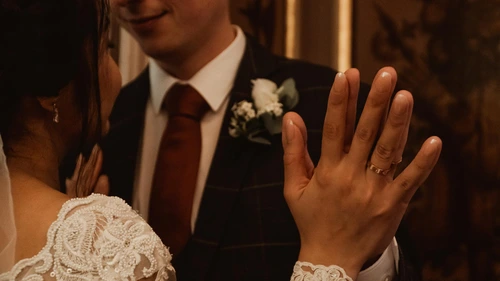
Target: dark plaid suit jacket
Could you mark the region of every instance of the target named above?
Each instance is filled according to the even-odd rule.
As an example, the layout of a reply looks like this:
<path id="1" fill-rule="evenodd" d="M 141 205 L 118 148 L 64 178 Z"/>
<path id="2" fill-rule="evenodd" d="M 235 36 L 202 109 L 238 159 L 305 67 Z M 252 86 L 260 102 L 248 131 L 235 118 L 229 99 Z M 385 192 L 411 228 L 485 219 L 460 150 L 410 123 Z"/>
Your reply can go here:
<path id="1" fill-rule="evenodd" d="M 329 91 L 336 73 L 332 69 L 273 55 L 251 38 L 248 38 L 244 57 L 240 65 L 224 120 L 203 196 L 194 233 L 185 250 L 175 258 L 174 264 L 179 281 L 198 280 L 290 280 L 291 273 L 299 251 L 299 234 L 283 196 L 283 171 L 281 135 L 274 136 L 270 146 L 255 144 L 242 139 L 229 137 L 228 128 L 232 104 L 242 100 L 251 100 L 252 79 L 261 78 L 270 79 L 279 85 L 288 78 L 294 78 L 300 95 L 300 102 L 294 110 L 303 117 L 308 128 L 309 152 L 315 164 L 320 155 L 322 129 Z M 105 155 L 105 172 L 110 177 L 111 193 L 131 203 L 134 179 L 142 135 L 146 104 L 150 93 L 149 74 L 147 69 L 137 79 L 125 87 L 116 102 L 111 118 L 111 130 L 103 147 Z M 369 88 L 364 84 L 360 96 L 360 104 L 364 104 Z M 407 277 L 403 258 L 401 274 L 402 280 L 414 280 Z"/>

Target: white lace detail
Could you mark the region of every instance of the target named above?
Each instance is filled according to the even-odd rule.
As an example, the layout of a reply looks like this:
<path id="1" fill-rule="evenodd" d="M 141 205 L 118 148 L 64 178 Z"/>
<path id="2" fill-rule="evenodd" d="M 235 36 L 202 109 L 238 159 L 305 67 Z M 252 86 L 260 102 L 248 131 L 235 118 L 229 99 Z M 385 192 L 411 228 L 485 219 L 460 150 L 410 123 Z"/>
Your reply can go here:
<path id="1" fill-rule="evenodd" d="M 344 269 L 338 266 L 334 265 L 329 266 L 319 265 L 314 265 L 308 262 L 303 262 L 297 261 L 294 267 L 293 273 L 290 281 L 354 281 L 346 273 Z"/>
<path id="2" fill-rule="evenodd" d="M 31 281 L 54 280 L 138 280 L 151 277 L 158 281 L 163 280 L 175 280 L 175 271 L 171 264 L 171 256 L 168 250 L 146 222 L 121 199 L 97 194 L 84 198 L 72 199 L 65 203 L 58 214 L 58 218 L 50 227 L 47 236 L 47 244 L 36 256 L 19 261 L 10 272 L 0 275 L 0 281 L 14 280 Z"/>

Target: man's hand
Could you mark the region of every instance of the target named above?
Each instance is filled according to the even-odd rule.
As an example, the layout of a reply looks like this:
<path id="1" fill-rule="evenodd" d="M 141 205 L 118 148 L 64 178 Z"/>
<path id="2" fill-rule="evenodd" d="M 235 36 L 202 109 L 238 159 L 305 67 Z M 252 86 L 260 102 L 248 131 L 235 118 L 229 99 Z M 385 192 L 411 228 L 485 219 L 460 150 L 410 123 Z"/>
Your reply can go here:
<path id="1" fill-rule="evenodd" d="M 102 167 L 103 161 L 102 151 L 97 144 L 95 145 L 88 159 L 86 161 L 81 153 L 78 158 L 74 173 L 70 179 L 66 179 L 66 191 L 67 195 L 73 198 L 78 197 L 84 197 L 94 193 L 109 194 L 109 183 L 107 175 L 100 175 Z"/>
<path id="2" fill-rule="evenodd" d="M 413 104 L 412 94 L 404 90 L 397 93 L 388 112 L 391 97 L 397 81 L 397 75 L 394 69 L 388 67 L 380 70 L 375 78 L 359 122 L 355 131 L 356 104 L 359 87 L 359 72 L 355 69 L 337 75 L 330 94 L 323 130 L 322 151 L 318 166 L 314 167 L 307 150 L 307 136 L 305 124 L 299 115 L 290 112 L 284 117 L 283 128 L 283 136 L 285 175 L 285 187 L 284 194 L 298 227 L 301 238 L 301 248 L 299 260 L 317 264 L 330 265 L 334 264 L 343 267 L 354 280 L 365 262 L 383 252 L 393 238 L 410 201 L 415 192 L 428 176 L 439 158 L 442 144 L 438 137 L 432 137 L 427 140 L 411 163 L 398 177 L 394 178 L 395 166 L 400 162 L 407 139 Z"/>

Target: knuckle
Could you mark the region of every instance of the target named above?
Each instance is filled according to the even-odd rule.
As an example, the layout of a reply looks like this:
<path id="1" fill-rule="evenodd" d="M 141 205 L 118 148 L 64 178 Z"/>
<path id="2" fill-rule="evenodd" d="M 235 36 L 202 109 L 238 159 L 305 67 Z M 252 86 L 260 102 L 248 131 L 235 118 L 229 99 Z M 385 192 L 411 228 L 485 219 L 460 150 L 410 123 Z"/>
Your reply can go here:
<path id="1" fill-rule="evenodd" d="M 409 190 L 412 186 L 412 181 L 408 178 L 403 178 L 400 183 L 400 187 L 404 190 Z"/>
<path id="2" fill-rule="evenodd" d="M 387 104 L 387 100 L 384 95 L 384 94 L 378 91 L 377 90 L 374 94 L 370 95 L 367 101 L 371 107 L 377 108 L 388 105 Z"/>
<path id="3" fill-rule="evenodd" d="M 318 166 L 315 170 L 315 174 L 317 181 L 320 186 L 327 186 L 331 184 L 332 184 L 333 179 L 331 175 L 331 172 L 322 165 L 318 165 Z"/>
<path id="4" fill-rule="evenodd" d="M 288 166 L 296 162 L 297 162 L 298 158 L 297 154 L 289 153 L 285 153 L 283 157 L 284 165 L 287 166 Z"/>
<path id="5" fill-rule="evenodd" d="M 398 128 L 403 127 L 406 123 L 406 121 L 405 114 L 395 114 L 390 117 L 388 122 L 390 126 Z"/>
<path id="6" fill-rule="evenodd" d="M 330 93 L 329 104 L 331 106 L 337 106 L 343 104 L 346 100 L 346 95 L 342 92 L 334 90 Z"/>
<path id="7" fill-rule="evenodd" d="M 340 133 L 340 127 L 337 125 L 330 122 L 325 122 L 323 130 L 323 136 L 327 139 L 332 140 L 338 137 Z"/>
<path id="8" fill-rule="evenodd" d="M 416 161 L 415 163 L 415 167 L 419 173 L 421 173 L 427 170 L 428 168 L 426 164 L 427 163 L 419 162 L 421 161 Z"/>
<path id="9" fill-rule="evenodd" d="M 364 142 L 371 142 L 374 137 L 374 131 L 365 127 L 366 128 L 359 128 L 356 132 L 356 134 L 355 134 L 358 139 Z"/>
<path id="10" fill-rule="evenodd" d="M 392 160 L 392 156 L 395 150 L 395 147 L 389 145 L 383 144 L 378 144 L 376 147 L 375 152 L 377 156 L 378 157 L 383 160 L 386 161 Z"/>

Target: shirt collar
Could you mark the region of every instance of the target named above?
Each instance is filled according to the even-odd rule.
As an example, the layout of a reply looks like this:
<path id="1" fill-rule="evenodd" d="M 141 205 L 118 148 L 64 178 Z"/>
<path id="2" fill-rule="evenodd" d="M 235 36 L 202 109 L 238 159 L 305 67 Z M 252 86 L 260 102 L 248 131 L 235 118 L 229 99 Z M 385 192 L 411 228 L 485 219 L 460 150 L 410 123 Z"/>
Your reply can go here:
<path id="1" fill-rule="evenodd" d="M 163 101 L 167 92 L 175 83 L 189 84 L 201 94 L 214 112 L 218 111 L 232 88 L 235 80 L 238 68 L 244 54 L 246 42 L 246 38 L 241 28 L 237 26 L 233 26 L 237 33 L 235 38 L 229 46 L 216 57 L 201 69 L 189 80 L 182 81 L 165 72 L 153 59 L 150 59 L 149 67 L 152 105 L 156 114 L 160 113 Z"/>

